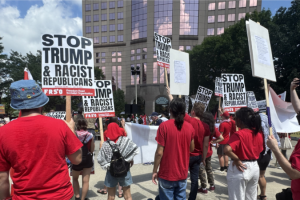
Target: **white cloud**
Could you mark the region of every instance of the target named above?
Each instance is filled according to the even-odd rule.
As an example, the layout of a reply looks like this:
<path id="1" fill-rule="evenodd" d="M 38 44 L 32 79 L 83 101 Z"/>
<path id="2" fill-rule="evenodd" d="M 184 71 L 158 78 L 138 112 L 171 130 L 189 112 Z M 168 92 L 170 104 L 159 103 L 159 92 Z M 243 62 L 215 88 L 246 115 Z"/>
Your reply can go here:
<path id="1" fill-rule="evenodd" d="M 15 7 L 9 6 L 0 6 L 0 22 L 1 26 L 0 37 L 3 37 L 2 41 L 4 46 L 4 53 L 8 53 L 12 50 L 20 52 L 24 55 L 30 51 L 35 54 L 37 50 L 40 50 L 41 46 L 41 35 L 45 33 L 55 33 L 73 35 L 82 35 L 82 19 L 78 17 L 72 17 L 72 11 L 70 7 L 61 1 L 53 0 L 43 0 L 43 6 L 40 7 L 36 5 L 30 7 L 27 12 L 24 18 L 21 18 L 19 10 Z"/>

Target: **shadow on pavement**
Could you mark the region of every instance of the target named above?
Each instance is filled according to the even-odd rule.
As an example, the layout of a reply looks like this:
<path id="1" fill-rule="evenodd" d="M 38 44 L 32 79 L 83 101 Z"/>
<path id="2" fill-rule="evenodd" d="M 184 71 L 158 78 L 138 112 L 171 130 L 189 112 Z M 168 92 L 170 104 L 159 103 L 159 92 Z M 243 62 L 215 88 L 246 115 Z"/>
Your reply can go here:
<path id="1" fill-rule="evenodd" d="M 132 176 L 133 183 L 135 184 L 147 181 L 151 181 L 152 179 L 152 173 L 148 173 L 146 174 L 136 175 Z"/>

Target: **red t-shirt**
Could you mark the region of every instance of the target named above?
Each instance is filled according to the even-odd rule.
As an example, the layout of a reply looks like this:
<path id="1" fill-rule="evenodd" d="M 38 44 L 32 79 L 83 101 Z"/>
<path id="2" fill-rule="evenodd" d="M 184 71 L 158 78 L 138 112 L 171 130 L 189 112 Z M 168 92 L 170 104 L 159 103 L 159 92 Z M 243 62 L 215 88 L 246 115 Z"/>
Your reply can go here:
<path id="1" fill-rule="evenodd" d="M 14 191 L 13 200 L 51 199 L 59 199 L 68 200 L 72 198 L 73 194 L 73 189 L 68 172 L 68 168 L 66 163 L 65 156 L 72 154 L 82 147 L 82 143 L 69 128 L 64 121 L 48 117 L 41 115 L 29 117 L 21 117 L 0 128 L 0 171 L 8 171 L 12 167 L 15 171 L 12 178 L 14 185 Z"/>
<path id="2" fill-rule="evenodd" d="M 209 145 L 207 154 L 206 158 L 210 157 L 210 155 L 211 157 L 213 153 L 212 146 L 211 142 L 213 137 L 217 138 L 220 137 L 220 133 L 218 129 L 218 128 L 215 127 L 215 133 L 214 134 L 210 136 L 209 141 Z"/>
<path id="3" fill-rule="evenodd" d="M 232 125 L 230 121 L 224 121 L 220 124 L 219 128 L 219 132 L 224 134 L 222 135 L 224 139 L 223 141 L 218 144 L 227 144 L 227 143 L 229 139 L 229 134 L 231 130 L 231 125 Z"/>
<path id="4" fill-rule="evenodd" d="M 236 122 L 232 119 L 230 119 L 231 123 L 231 127 L 230 136 L 236 132 Z"/>
<path id="5" fill-rule="evenodd" d="M 184 120 L 191 124 L 195 131 L 194 141 L 195 147 L 194 151 L 191 154 L 190 152 L 190 156 L 197 156 L 202 155 L 203 151 L 203 141 L 205 136 L 209 136 L 210 134 L 209 126 L 205 123 L 195 118 L 190 117 L 188 114 L 186 114 Z"/>
<path id="6" fill-rule="evenodd" d="M 156 139 L 157 143 L 164 146 L 164 152 L 161 161 L 159 169 L 158 176 L 163 179 L 170 181 L 174 181 L 185 180 L 188 175 L 189 162 L 190 154 L 190 146 L 191 142 L 194 138 L 195 131 L 191 124 L 185 121 L 184 122 L 181 130 L 179 131 L 175 125 L 174 118 L 161 124 L 158 129 Z"/>
<path id="7" fill-rule="evenodd" d="M 228 143 L 231 147 L 233 151 L 238 157 L 241 161 L 248 160 L 256 160 L 258 159 L 260 154 L 263 150 L 264 146 L 263 141 L 263 133 L 260 132 L 255 135 L 254 135 L 252 130 L 246 129 L 241 129 L 233 134 L 229 140 Z"/>
<path id="8" fill-rule="evenodd" d="M 293 152 L 291 156 L 290 157 L 290 161 L 292 168 L 293 168 L 300 172 L 300 140 L 298 140 L 298 143 L 297 143 Z M 291 181 L 291 188 L 294 200 L 299 200 L 300 198 L 300 189 L 299 191 L 300 185 L 300 179 L 296 179 Z"/>

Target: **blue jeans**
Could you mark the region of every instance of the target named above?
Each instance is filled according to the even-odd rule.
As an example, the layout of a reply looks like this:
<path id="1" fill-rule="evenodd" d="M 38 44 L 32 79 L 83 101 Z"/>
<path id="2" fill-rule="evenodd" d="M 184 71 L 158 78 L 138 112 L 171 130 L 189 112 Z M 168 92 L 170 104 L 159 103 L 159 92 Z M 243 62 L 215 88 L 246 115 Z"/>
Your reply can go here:
<path id="1" fill-rule="evenodd" d="M 159 199 L 162 200 L 185 200 L 186 198 L 186 194 L 187 180 L 175 181 L 169 181 L 159 178 Z"/>
<path id="2" fill-rule="evenodd" d="M 194 156 L 190 157 L 189 167 L 191 183 L 191 188 L 188 200 L 195 200 L 197 196 L 198 184 L 199 171 L 201 160 L 202 162 L 202 156 L 200 155 L 198 156 Z"/>

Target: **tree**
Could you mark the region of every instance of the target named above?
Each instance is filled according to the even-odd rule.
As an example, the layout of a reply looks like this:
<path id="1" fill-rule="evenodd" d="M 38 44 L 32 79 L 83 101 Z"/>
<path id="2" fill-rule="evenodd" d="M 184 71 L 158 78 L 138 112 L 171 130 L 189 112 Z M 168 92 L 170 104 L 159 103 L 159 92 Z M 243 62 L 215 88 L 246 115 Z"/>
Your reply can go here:
<path id="1" fill-rule="evenodd" d="M 96 67 L 94 67 L 95 80 L 105 80 L 105 78 L 106 78 L 101 69 L 100 69 Z"/>
<path id="2" fill-rule="evenodd" d="M 114 99 L 115 115 L 116 116 L 120 116 L 120 113 L 124 111 L 125 107 L 125 96 L 124 91 L 118 88 L 118 89 L 114 91 L 113 95 Z"/>

